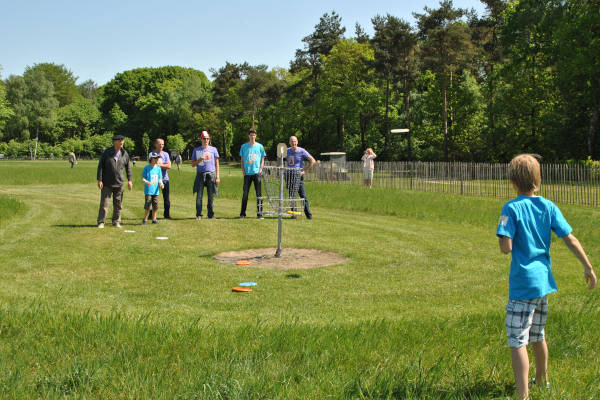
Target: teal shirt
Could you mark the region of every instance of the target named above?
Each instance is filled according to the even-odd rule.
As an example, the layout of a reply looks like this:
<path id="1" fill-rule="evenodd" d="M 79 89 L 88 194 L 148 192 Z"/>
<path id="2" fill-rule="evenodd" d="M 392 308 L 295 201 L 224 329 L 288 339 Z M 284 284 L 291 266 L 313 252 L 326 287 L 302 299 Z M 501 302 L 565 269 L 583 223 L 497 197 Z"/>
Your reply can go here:
<path id="1" fill-rule="evenodd" d="M 148 186 L 144 182 L 144 191 L 145 195 L 159 195 L 159 179 L 162 179 L 162 172 L 161 168 L 157 165 L 153 167 L 150 165 L 146 165 L 142 173 L 142 178 L 143 178 L 150 182 L 153 182 L 153 184 Z"/>
<path id="2" fill-rule="evenodd" d="M 540 196 L 531 197 L 520 195 L 503 206 L 497 229 L 497 236 L 505 236 L 511 238 L 513 242 L 509 280 L 509 300 L 525 300 L 539 298 L 556 291 L 557 287 L 551 271 L 550 248 L 552 230 L 560 239 L 573 231 L 558 207 L 550 201 Z"/>
<path id="3" fill-rule="evenodd" d="M 242 145 L 240 151 L 240 155 L 243 159 L 244 164 L 243 167 L 246 175 L 255 175 L 259 173 L 261 164 L 262 158 L 267 156 L 266 155 L 264 148 L 261 144 L 257 142 L 252 146 L 247 142 Z"/>

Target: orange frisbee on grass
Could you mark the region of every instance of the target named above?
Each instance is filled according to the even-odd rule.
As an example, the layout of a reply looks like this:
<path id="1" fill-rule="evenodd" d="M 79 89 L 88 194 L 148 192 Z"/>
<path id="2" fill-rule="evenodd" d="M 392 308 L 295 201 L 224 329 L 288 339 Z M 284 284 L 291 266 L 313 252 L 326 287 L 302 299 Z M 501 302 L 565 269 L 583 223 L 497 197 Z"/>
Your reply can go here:
<path id="1" fill-rule="evenodd" d="M 247 260 L 240 260 L 235 263 L 237 265 L 245 266 L 246 265 L 250 265 L 251 263 L 251 261 Z"/>
<path id="2" fill-rule="evenodd" d="M 234 292 L 251 292 L 252 290 L 251 288 L 247 287 L 233 287 L 232 290 Z"/>

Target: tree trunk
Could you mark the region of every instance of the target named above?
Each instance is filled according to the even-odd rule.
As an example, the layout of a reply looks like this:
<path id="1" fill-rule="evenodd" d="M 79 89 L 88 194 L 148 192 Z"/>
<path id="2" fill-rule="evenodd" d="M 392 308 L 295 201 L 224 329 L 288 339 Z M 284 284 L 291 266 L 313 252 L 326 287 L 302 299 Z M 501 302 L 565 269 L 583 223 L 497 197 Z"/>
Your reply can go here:
<path id="1" fill-rule="evenodd" d="M 448 163 L 448 125 L 447 102 L 447 87 L 446 76 L 444 73 L 443 78 L 442 86 L 443 92 L 443 128 L 444 140 L 443 145 L 444 157 L 444 161 Z"/>
<path id="2" fill-rule="evenodd" d="M 589 126 L 587 142 L 588 146 L 588 153 L 591 159 L 595 159 L 596 135 L 599 117 L 599 106 L 598 102 L 595 102 L 590 119 L 590 126 Z"/>
<path id="3" fill-rule="evenodd" d="M 388 159 L 389 135 L 390 135 L 389 118 L 389 107 L 390 85 L 390 79 L 389 74 L 386 78 L 385 106 L 385 114 L 384 127 L 385 131 L 384 136 L 384 143 L 383 154 L 385 159 Z"/>
<path id="4" fill-rule="evenodd" d="M 344 152 L 345 150 L 345 139 L 344 141 L 345 130 L 344 132 L 345 126 L 344 116 L 342 113 L 339 118 L 339 138 L 341 147 L 341 151 Z"/>
<path id="5" fill-rule="evenodd" d="M 38 145 L 39 133 L 39 125 L 36 129 L 36 138 L 35 147 L 34 151 L 33 160 L 36 160 L 37 154 Z"/>
<path id="6" fill-rule="evenodd" d="M 404 102 L 406 118 L 408 131 L 407 133 L 408 149 L 408 161 L 412 161 L 412 153 L 411 134 L 411 130 L 410 107 L 410 96 L 409 89 L 408 71 L 409 67 L 407 62 L 405 67 L 404 88 Z"/>

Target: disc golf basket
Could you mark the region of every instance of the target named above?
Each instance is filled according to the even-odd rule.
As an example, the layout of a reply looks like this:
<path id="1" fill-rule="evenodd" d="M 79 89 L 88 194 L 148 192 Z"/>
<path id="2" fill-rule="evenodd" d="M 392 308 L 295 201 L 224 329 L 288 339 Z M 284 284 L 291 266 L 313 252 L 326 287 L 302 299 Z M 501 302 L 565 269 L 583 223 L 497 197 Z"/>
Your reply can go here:
<path id="1" fill-rule="evenodd" d="M 277 150 L 278 157 L 280 160 L 280 166 L 264 166 L 261 178 L 261 185 L 266 196 L 260 198 L 263 204 L 263 214 L 277 216 L 278 218 L 278 242 L 275 257 L 280 257 L 281 253 L 282 229 L 282 220 L 284 216 L 292 216 L 301 215 L 303 212 L 295 210 L 303 210 L 304 206 L 304 199 L 297 197 L 301 179 L 301 169 L 285 167 L 283 158 L 287 149 L 285 144 L 279 144 Z"/>

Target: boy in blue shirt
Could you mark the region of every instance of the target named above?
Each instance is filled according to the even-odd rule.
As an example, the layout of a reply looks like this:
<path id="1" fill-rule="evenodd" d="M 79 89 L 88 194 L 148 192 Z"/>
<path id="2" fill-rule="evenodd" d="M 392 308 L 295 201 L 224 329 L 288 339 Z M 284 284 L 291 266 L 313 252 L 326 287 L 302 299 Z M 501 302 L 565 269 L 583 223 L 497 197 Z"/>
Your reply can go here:
<path id="1" fill-rule="evenodd" d="M 243 194 L 240 215 L 242 219 L 246 217 L 246 209 L 248 200 L 249 188 L 253 182 L 257 200 L 257 219 L 263 219 L 261 193 L 261 175 L 266 155 L 264 148 L 260 143 L 256 142 L 256 138 L 257 134 L 254 128 L 249 129 L 249 141 L 241 146 L 240 153 L 244 181 L 243 186 Z"/>
<path id="2" fill-rule="evenodd" d="M 557 287 L 552 274 L 550 257 L 551 231 L 563 240 L 567 246 L 584 266 L 584 275 L 590 289 L 594 288 L 597 280 L 593 268 L 577 238 L 573 235 L 571 228 L 556 205 L 543 197 L 534 195 L 541 183 L 540 163 L 530 154 L 520 154 L 509 163 L 509 178 L 518 193 L 516 198 L 506 203 L 503 207 L 497 229 L 500 249 L 504 254 L 512 253 L 509 280 L 509 299 L 506 308 L 506 330 L 511 354 L 518 399 L 527 399 L 529 395 L 528 379 L 529 369 L 529 361 L 526 345 L 531 342 L 535 359 L 536 373 L 535 383 L 541 387 L 544 383 L 549 387 L 547 372 L 548 351 L 545 339 L 545 326 L 548 309 L 547 295 L 556 291 Z"/>
<path id="3" fill-rule="evenodd" d="M 162 172 L 161 168 L 158 164 L 159 154 L 155 152 L 151 152 L 149 156 L 149 165 L 146 165 L 142 173 L 142 179 L 145 185 L 144 189 L 145 199 L 145 214 L 141 225 L 146 225 L 149 216 L 150 206 L 152 206 L 152 224 L 158 224 L 158 221 L 156 217 L 156 213 L 158 209 L 159 187 L 162 189 L 164 186 L 162 179 Z"/>

